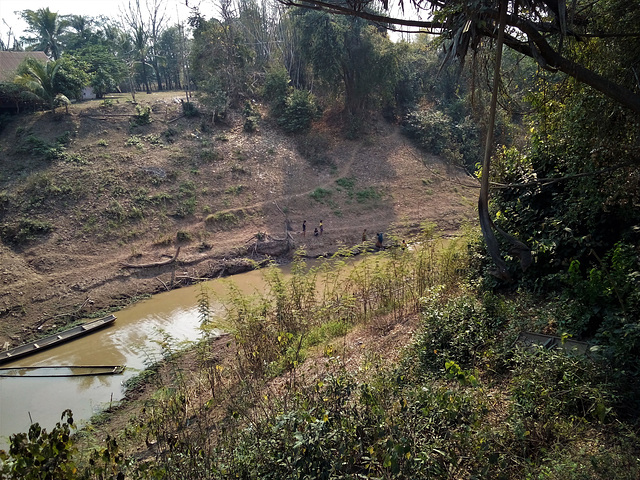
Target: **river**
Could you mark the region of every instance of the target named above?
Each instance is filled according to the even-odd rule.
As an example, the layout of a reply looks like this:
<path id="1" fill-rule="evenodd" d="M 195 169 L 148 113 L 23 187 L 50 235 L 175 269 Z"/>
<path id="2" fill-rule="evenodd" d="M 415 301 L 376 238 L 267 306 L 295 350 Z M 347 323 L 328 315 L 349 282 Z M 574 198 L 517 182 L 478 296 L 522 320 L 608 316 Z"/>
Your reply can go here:
<path id="1" fill-rule="evenodd" d="M 32 356 L 7 364 L 2 367 L 64 365 L 126 365 L 125 374 L 78 377 L 34 378 L 19 377 L 15 378 L 0 377 L 0 449 L 8 449 L 8 435 L 20 432 L 27 432 L 33 421 L 50 430 L 59 419 L 64 409 L 71 409 L 75 420 L 81 425 L 97 413 L 123 398 L 125 381 L 139 373 L 149 365 L 160 359 L 162 350 L 158 342 L 162 339 L 164 331 L 178 342 L 196 340 L 200 334 L 197 297 L 201 287 L 197 285 L 158 294 L 115 313 L 117 319 L 114 324 L 97 332 Z M 242 292 L 249 293 L 263 290 L 265 285 L 262 271 L 256 270 L 234 276 L 228 279 L 219 279 L 206 282 L 210 292 L 211 307 L 214 317 L 223 313 L 222 304 L 214 298 L 223 296 L 227 289 L 226 283 L 232 281 Z"/>

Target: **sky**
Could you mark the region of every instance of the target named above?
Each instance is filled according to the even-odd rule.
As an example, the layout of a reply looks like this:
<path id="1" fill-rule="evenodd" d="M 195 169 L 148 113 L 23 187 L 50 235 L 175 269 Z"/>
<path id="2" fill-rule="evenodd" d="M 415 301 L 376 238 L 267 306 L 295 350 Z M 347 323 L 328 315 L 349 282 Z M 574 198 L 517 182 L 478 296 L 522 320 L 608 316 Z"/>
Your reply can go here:
<path id="1" fill-rule="evenodd" d="M 25 10 L 36 10 L 48 7 L 52 12 L 56 12 L 61 15 L 79 15 L 95 17 L 103 15 L 113 19 L 118 18 L 121 10 L 125 9 L 129 5 L 129 0 L 0 0 L 0 37 L 6 44 L 11 27 L 12 34 L 19 38 L 24 35 L 25 23 L 18 12 Z M 171 17 L 172 23 L 177 23 L 178 19 L 182 22 L 188 18 L 190 10 L 185 4 L 185 0 L 165 0 L 166 10 L 167 15 Z M 189 6 L 200 5 L 201 12 L 207 19 L 215 15 L 216 9 L 213 0 L 188 0 Z M 140 0 L 141 5 L 145 4 L 144 0 Z"/>

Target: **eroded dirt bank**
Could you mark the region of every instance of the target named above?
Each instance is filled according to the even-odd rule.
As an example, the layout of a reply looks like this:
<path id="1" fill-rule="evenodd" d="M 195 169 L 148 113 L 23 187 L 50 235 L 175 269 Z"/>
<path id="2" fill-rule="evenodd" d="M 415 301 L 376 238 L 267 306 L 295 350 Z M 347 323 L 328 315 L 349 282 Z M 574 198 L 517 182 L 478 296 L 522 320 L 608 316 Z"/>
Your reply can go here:
<path id="1" fill-rule="evenodd" d="M 96 101 L 72 107 L 70 115 L 41 114 L 18 118 L 0 134 L 0 219 L 4 234 L 0 249 L 0 347 L 6 348 L 112 306 L 123 306 L 139 297 L 183 285 L 196 279 L 238 272 L 248 267 L 244 258 L 265 259 L 255 248 L 257 237 L 284 239 L 288 227 L 292 248 L 304 248 L 308 256 L 316 256 L 361 243 L 364 228 L 370 241 L 377 232 L 385 232 L 385 242 L 393 242 L 390 233 L 402 238 L 418 231 L 422 222 L 433 222 L 441 232 L 456 232 L 464 222 L 473 221 L 476 191 L 471 178 L 414 148 L 395 125 L 374 121 L 359 141 L 343 140 L 339 130 L 321 122 L 305 136 L 286 136 L 264 119 L 257 133 L 243 132 L 241 115 L 230 115 L 224 124 L 204 128 L 203 119 L 181 118 L 170 93 L 151 95 L 145 100 L 152 108 L 152 124 L 133 127 L 125 113 L 131 113 L 134 107 L 123 100 L 107 108 Z M 50 144 L 65 135 L 71 139 L 65 145 L 65 156 L 54 160 L 40 158 L 28 148 L 34 137 Z M 23 219 L 45 222 L 52 227 L 46 233 L 27 239 L 9 235 Z M 147 264 L 166 264 L 132 269 L 125 264 Z M 312 233 L 322 220 L 324 232 L 316 237 Z M 306 236 L 302 232 L 302 220 L 307 220 Z M 167 263 L 179 248 L 175 261 Z"/>

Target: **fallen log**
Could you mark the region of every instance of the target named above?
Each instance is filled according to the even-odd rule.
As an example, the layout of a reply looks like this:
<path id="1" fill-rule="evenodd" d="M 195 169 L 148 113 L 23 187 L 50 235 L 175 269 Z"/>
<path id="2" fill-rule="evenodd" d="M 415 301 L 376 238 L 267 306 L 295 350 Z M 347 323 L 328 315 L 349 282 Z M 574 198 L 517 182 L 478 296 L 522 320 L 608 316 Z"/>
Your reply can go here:
<path id="1" fill-rule="evenodd" d="M 180 247 L 178 247 L 175 254 L 172 258 L 162 261 L 154 262 L 143 264 L 135 264 L 123 262 L 119 262 L 121 266 L 127 268 L 150 268 L 167 265 L 175 262 L 178 256 L 180 251 Z"/>

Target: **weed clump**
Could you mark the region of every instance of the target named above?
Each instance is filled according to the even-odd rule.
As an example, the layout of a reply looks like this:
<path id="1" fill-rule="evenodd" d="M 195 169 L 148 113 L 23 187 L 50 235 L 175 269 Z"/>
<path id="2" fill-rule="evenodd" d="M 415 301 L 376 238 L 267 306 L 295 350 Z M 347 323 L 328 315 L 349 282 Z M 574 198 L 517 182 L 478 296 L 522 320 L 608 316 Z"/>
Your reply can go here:
<path id="1" fill-rule="evenodd" d="M 10 224 L 6 223 L 0 227 L 0 237 L 4 242 L 15 245 L 20 245 L 52 232 L 54 228 L 52 224 L 48 222 L 30 218 L 21 218 L 18 222 Z"/>

